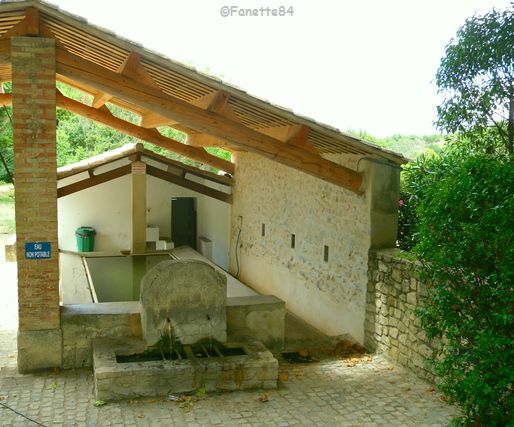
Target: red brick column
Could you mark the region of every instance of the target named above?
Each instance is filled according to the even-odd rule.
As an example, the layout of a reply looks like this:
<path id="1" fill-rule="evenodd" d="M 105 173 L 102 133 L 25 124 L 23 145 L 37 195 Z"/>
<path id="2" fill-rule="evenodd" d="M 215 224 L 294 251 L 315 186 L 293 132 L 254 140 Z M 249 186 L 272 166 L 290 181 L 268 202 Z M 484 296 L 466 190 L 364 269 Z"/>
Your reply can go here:
<path id="1" fill-rule="evenodd" d="M 13 37 L 11 42 L 13 97 L 14 171 L 18 273 L 19 326 L 18 343 L 18 365 L 20 372 L 47 367 L 59 366 L 61 362 L 62 343 L 60 327 L 59 284 L 59 265 L 57 219 L 56 135 L 55 40 L 36 37 Z M 25 244 L 31 242 L 50 242 L 51 257 L 47 259 L 27 259 Z"/>

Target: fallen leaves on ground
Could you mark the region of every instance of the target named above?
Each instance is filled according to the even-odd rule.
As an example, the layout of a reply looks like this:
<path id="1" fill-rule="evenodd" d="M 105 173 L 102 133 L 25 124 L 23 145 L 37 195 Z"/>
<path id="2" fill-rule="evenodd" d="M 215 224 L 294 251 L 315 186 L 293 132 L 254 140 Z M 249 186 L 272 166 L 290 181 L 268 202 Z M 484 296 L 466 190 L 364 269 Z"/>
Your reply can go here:
<path id="1" fill-rule="evenodd" d="M 264 393 L 262 394 L 258 397 L 258 401 L 260 401 L 262 403 L 269 402 L 269 397 L 268 393 Z"/>
<path id="2" fill-rule="evenodd" d="M 310 355 L 310 351 L 308 349 L 304 348 L 303 348 L 298 351 L 299 356 L 304 357 L 309 357 Z"/>
<path id="3" fill-rule="evenodd" d="M 145 416 L 144 412 L 139 412 L 141 413 L 137 414 L 137 418 L 144 418 Z"/>
<path id="4" fill-rule="evenodd" d="M 372 357 L 368 354 L 366 349 L 360 345 L 349 340 L 341 339 L 329 352 L 329 354 L 338 358 L 345 360 L 347 367 L 353 367 L 363 361 L 372 362 Z"/>
<path id="5" fill-rule="evenodd" d="M 179 403 L 179 407 L 187 411 L 188 412 L 191 410 L 194 404 L 194 401 L 191 396 L 181 396 L 178 401 Z"/>
<path id="6" fill-rule="evenodd" d="M 97 400 L 94 402 L 94 406 L 96 407 L 100 407 L 103 406 L 107 404 L 107 402 L 103 400 Z"/>
<path id="7" fill-rule="evenodd" d="M 352 357 L 353 358 L 348 358 L 346 362 L 346 366 L 349 367 L 353 367 L 357 365 L 361 360 L 360 358 Z"/>
<path id="8" fill-rule="evenodd" d="M 53 392 L 56 392 L 54 391 L 58 388 L 58 384 L 54 382 L 55 383 L 53 383 L 49 385 L 49 389 Z"/>
<path id="9" fill-rule="evenodd" d="M 130 399 L 132 400 L 128 400 L 127 403 L 132 404 L 138 404 L 141 402 L 138 400 Z"/>
<path id="10" fill-rule="evenodd" d="M 283 382 L 288 381 L 289 377 L 289 374 L 286 372 L 282 372 L 284 373 L 280 373 L 278 379 Z"/>
<path id="11" fill-rule="evenodd" d="M 331 351 L 331 355 L 344 359 L 351 358 L 361 357 L 367 354 L 367 350 L 363 347 L 358 344 L 345 339 L 339 341 Z"/>

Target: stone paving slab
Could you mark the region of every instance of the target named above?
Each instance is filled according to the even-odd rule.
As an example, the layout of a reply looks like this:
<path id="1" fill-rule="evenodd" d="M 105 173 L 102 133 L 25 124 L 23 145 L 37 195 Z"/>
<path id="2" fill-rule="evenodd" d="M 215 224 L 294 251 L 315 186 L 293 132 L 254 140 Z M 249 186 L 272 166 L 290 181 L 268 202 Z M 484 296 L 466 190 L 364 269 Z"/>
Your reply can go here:
<path id="1" fill-rule="evenodd" d="M 310 364 L 291 364 L 281 361 L 279 389 L 267 391 L 268 402 L 261 402 L 264 391 L 255 391 L 209 394 L 202 398 L 194 396 L 191 402 L 177 402 L 156 398 L 147 398 L 135 401 L 109 402 L 103 407 L 94 407 L 93 376 L 91 370 L 71 370 L 58 373 L 48 372 L 21 376 L 16 370 L 16 332 L 0 330 L 0 402 L 47 426 L 294 426 L 446 426 L 451 417 L 457 415 L 457 411 L 440 400 L 431 385 L 413 376 L 410 372 L 392 365 L 381 356 L 363 357 L 356 366 L 349 366 L 348 362 L 331 358 Z M 36 425 L 0 405 L 0 425 L 8 427 Z"/>

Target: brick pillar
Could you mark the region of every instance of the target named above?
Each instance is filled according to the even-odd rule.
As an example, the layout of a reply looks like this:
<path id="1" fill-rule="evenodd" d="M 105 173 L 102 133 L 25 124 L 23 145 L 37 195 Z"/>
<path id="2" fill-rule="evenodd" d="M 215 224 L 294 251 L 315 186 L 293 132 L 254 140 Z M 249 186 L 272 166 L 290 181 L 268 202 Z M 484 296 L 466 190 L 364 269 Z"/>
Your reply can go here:
<path id="1" fill-rule="evenodd" d="M 36 37 L 12 37 L 11 42 L 13 97 L 14 169 L 17 247 L 19 318 L 18 347 L 18 370 L 22 372 L 61 365 L 62 337 L 60 326 L 59 285 L 59 264 L 57 218 L 56 135 L 55 40 Z M 35 253 L 26 255 L 26 245 L 35 242 L 44 242 L 43 249 L 50 244 L 50 259 L 31 258 Z M 44 256 L 48 254 L 40 253 L 36 255 Z"/>

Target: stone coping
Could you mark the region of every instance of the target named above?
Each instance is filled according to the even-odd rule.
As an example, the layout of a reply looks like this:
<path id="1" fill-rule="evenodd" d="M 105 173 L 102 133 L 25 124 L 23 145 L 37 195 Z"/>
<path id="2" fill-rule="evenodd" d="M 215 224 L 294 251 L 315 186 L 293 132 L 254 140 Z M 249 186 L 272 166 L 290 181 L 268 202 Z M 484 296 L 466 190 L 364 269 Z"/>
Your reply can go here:
<path id="1" fill-rule="evenodd" d="M 278 362 L 269 351 L 258 341 L 226 343 L 226 347 L 242 347 L 246 355 L 218 357 L 196 358 L 188 346 L 183 347 L 188 358 L 171 361 L 166 360 L 142 362 L 117 363 L 116 355 L 128 355 L 141 352 L 147 347 L 143 340 L 127 337 L 115 339 L 97 339 L 93 341 L 94 361 L 94 378 L 96 399 L 114 400 L 146 396 L 155 396 L 188 392 L 203 388 L 207 391 L 225 390 L 229 391 L 261 388 L 272 389 L 277 388 Z"/>
<path id="2" fill-rule="evenodd" d="M 61 316 L 92 315 L 104 315 L 127 314 L 139 314 L 141 309 L 140 301 L 130 301 L 128 302 L 113 302 L 97 303 L 75 304 L 61 305 Z M 256 296 L 234 297 L 227 298 L 227 308 L 241 306 L 258 306 L 254 308 L 265 309 L 278 306 L 276 305 L 285 306 L 285 302 L 274 295 L 254 295 Z"/>

